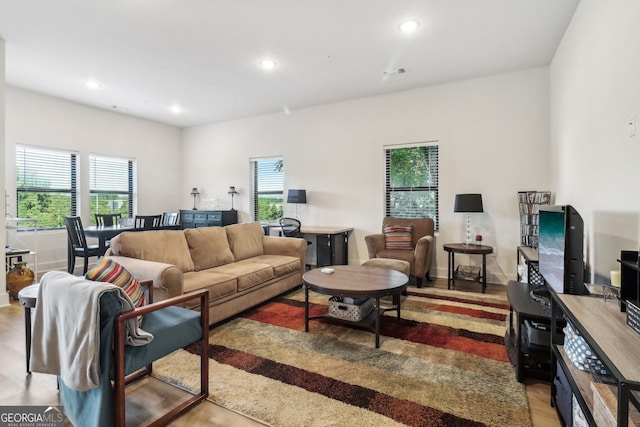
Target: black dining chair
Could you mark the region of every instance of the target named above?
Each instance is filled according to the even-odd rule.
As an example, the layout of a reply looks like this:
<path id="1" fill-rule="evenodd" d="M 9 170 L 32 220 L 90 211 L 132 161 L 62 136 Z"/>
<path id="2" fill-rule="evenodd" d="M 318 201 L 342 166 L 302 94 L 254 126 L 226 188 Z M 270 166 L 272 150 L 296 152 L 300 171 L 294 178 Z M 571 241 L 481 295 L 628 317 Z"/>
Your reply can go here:
<path id="1" fill-rule="evenodd" d="M 113 226 L 119 223 L 118 222 L 118 221 L 121 217 L 121 213 L 113 213 L 109 214 L 95 214 L 96 225 L 99 226 Z"/>
<path id="2" fill-rule="evenodd" d="M 159 223 L 163 226 L 171 226 L 178 225 L 179 221 L 178 220 L 179 216 L 179 212 L 165 212 L 162 214 L 161 223 Z"/>
<path id="3" fill-rule="evenodd" d="M 77 216 L 71 217 L 64 217 L 65 225 L 67 230 L 69 247 L 68 252 L 68 272 L 72 274 L 74 273 L 76 256 L 84 259 L 83 270 L 83 275 L 87 273 L 88 269 L 88 262 L 90 257 L 99 257 L 105 254 L 103 252 L 99 245 L 88 245 L 81 218 Z"/>
<path id="4" fill-rule="evenodd" d="M 134 227 L 137 229 L 149 230 L 160 227 L 162 215 L 136 215 L 135 220 Z"/>

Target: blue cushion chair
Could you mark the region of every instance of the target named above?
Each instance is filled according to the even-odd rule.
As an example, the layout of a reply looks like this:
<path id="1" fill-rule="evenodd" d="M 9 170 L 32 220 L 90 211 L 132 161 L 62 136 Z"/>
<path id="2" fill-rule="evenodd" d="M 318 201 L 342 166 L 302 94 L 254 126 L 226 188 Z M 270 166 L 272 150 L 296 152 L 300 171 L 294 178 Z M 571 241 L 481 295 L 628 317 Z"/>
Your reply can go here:
<path id="1" fill-rule="evenodd" d="M 201 290 L 153 303 L 152 281 L 140 282 L 147 287 L 147 300 L 151 303 L 132 310 L 124 311 L 119 288 L 102 293 L 99 297 L 99 323 L 98 386 L 87 390 L 73 389 L 58 376 L 60 402 L 70 422 L 77 426 L 125 426 L 125 386 L 151 373 L 153 362 L 177 350 L 193 344 L 199 345 L 201 357 L 200 375 L 201 383 L 200 391 L 176 406 L 150 424 L 156 426 L 165 425 L 208 397 L 208 317 L 209 295 L 208 290 Z M 143 345 L 127 345 L 127 328 L 131 328 L 131 320 L 142 316 L 140 327 L 143 331 L 153 335 L 153 340 Z M 179 307 L 192 300 L 198 300 L 197 311 Z M 70 281 L 85 280 L 71 275 Z M 54 310 L 63 310 L 63 307 L 48 307 Z M 46 305 L 48 301 L 44 300 L 37 303 Z"/>

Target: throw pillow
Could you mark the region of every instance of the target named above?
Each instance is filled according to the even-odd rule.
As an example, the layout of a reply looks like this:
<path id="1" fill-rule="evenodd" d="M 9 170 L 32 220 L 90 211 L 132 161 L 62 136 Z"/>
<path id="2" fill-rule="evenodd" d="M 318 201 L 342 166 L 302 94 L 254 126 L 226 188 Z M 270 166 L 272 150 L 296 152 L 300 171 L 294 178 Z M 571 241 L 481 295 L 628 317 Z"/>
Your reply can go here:
<path id="1" fill-rule="evenodd" d="M 384 227 L 383 231 L 385 238 L 385 249 L 398 249 L 413 250 L 412 241 L 412 232 L 413 226 L 411 225 L 402 226 L 398 225 L 389 225 Z"/>
<path id="2" fill-rule="evenodd" d="M 86 273 L 85 278 L 89 280 L 110 283 L 115 285 L 121 287 L 130 298 L 136 308 L 143 306 L 145 302 L 145 294 L 137 279 L 136 279 L 121 265 L 109 258 L 103 257 L 98 260 L 95 267 L 90 270 Z"/>

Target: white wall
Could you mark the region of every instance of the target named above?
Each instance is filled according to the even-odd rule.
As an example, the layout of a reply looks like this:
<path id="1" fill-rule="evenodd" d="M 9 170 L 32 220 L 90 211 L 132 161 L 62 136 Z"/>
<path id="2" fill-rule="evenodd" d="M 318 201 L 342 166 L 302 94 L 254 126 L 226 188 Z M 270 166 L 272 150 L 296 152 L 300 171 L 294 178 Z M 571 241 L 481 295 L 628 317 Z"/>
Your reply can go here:
<path id="1" fill-rule="evenodd" d="M 5 148 L 5 44 L 4 40 L 0 37 L 0 153 L 2 153 L 2 164 L 4 164 Z M 1 275 L 0 282 L 0 307 L 9 304 L 9 299 L 8 294 L 6 291 L 6 276 Z M 2 227 L 1 229 L 4 230 L 5 206 L 2 202 L 0 209 L 0 220 Z M 5 236 L 3 232 L 0 238 L 0 242 L 4 247 L 5 243 Z M 0 182 L 4 188 L 5 181 L 5 177 L 0 175 Z"/>
<path id="2" fill-rule="evenodd" d="M 285 164 L 285 188 L 303 188 L 307 190 L 308 204 L 299 206 L 299 218 L 307 225 L 353 226 L 355 230 L 351 237 L 349 249 L 350 264 L 358 264 L 368 259 L 364 235 L 380 231 L 384 208 L 384 145 L 438 140 L 440 145 L 440 231 L 436 238 L 437 261 L 432 276 L 446 277 L 446 255 L 442 248 L 443 243 L 462 241 L 464 233 L 464 215 L 452 213 L 455 193 L 480 192 L 483 196 L 485 214 L 472 214 L 472 233 L 484 235 L 485 243 L 495 247 L 495 253 L 488 258 L 489 281 L 502 283 L 515 278 L 516 247 L 519 243 L 519 218 L 516 192 L 523 190 L 545 190 L 549 188 L 548 143 L 549 129 L 548 106 L 548 68 L 539 68 L 513 73 L 498 75 L 293 111 L 289 114 L 274 114 L 184 129 L 182 180 L 187 187 L 200 187 L 204 198 L 219 198 L 221 208 L 230 208 L 230 198 L 226 193 L 229 185 L 235 185 L 241 195 L 235 199 L 241 222 L 250 220 L 249 158 L 283 155 Z M 295 206 L 285 205 L 285 214 L 294 215 Z M 465 264 L 469 258 L 460 255 L 456 260 Z M 189 204 L 189 196 L 185 193 L 182 204 Z M 481 258 L 475 257 L 469 261 L 477 265 Z"/>
<path id="3" fill-rule="evenodd" d="M 640 199 L 637 188 L 640 181 L 640 132 L 634 137 L 628 136 L 628 121 L 633 116 L 640 120 L 640 5 L 637 0 L 582 0 L 579 5 L 550 66 L 551 174 L 552 189 L 557 192 L 556 201 L 560 204 L 571 204 L 580 212 L 585 223 L 586 241 L 585 250 L 590 272 L 585 279 L 595 283 L 609 283 L 609 270 L 618 269 L 617 259 L 621 250 L 638 250 L 640 237 Z"/>
<path id="4" fill-rule="evenodd" d="M 6 188 L 9 195 L 9 212 L 15 216 L 15 144 L 23 144 L 79 151 L 80 158 L 80 184 L 81 200 L 89 200 L 89 182 L 88 159 L 90 154 L 123 156 L 136 159 L 138 184 L 137 206 L 139 214 L 158 214 L 164 211 L 174 211 L 181 208 L 188 208 L 189 204 L 181 205 L 182 195 L 190 190 L 181 186 L 180 175 L 182 153 L 181 142 L 181 130 L 175 127 L 93 108 L 24 90 L 6 86 L 6 146 L 5 172 Z M 58 268 L 66 268 L 66 232 L 59 231 L 38 232 L 38 272 Z M 81 214 L 84 224 L 89 224 L 89 204 L 81 204 Z"/>

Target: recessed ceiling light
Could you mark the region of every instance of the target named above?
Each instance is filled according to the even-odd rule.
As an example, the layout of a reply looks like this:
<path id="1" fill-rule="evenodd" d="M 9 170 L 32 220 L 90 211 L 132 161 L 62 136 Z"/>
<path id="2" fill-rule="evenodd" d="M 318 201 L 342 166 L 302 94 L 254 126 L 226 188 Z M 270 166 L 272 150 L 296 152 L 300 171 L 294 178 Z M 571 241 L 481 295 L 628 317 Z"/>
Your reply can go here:
<path id="1" fill-rule="evenodd" d="M 260 61 L 260 65 L 263 69 L 267 70 L 271 70 L 275 68 L 277 64 L 276 63 L 274 60 L 270 59 L 264 59 Z"/>
<path id="2" fill-rule="evenodd" d="M 414 20 L 409 20 L 404 22 L 400 25 L 400 29 L 404 32 L 412 32 L 416 30 L 419 26 L 419 22 Z"/>
<path id="3" fill-rule="evenodd" d="M 172 113 L 177 114 L 181 113 L 182 112 L 182 108 L 178 105 L 176 104 L 172 106 L 171 105 L 170 109 Z"/>
<path id="4" fill-rule="evenodd" d="M 94 80 L 87 80 L 85 83 L 86 86 L 91 89 L 98 89 L 102 87 L 102 85 L 98 82 Z"/>

